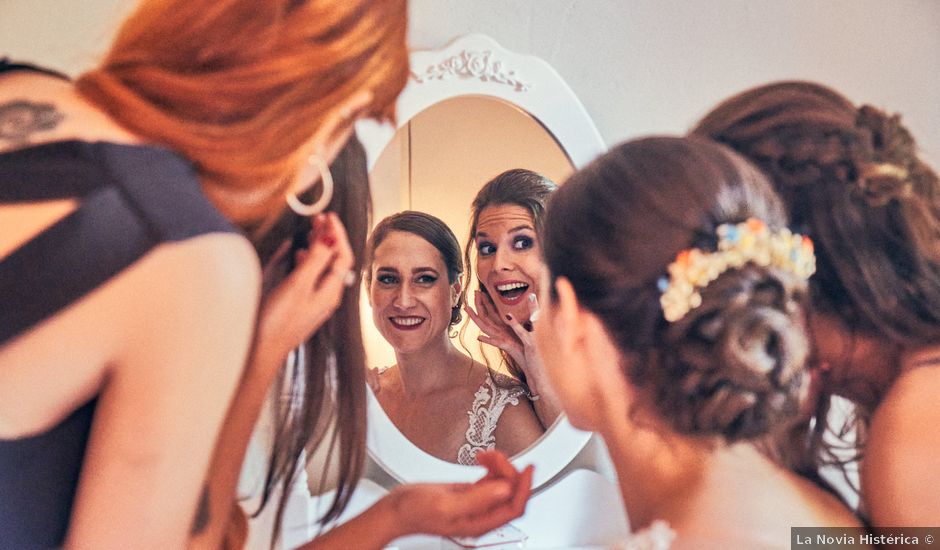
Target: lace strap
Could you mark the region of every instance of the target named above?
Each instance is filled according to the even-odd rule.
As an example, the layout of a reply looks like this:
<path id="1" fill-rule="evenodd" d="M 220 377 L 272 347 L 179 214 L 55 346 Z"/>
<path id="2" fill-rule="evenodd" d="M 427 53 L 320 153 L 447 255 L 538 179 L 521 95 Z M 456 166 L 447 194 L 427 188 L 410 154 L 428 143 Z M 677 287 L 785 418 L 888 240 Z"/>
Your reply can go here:
<path id="1" fill-rule="evenodd" d="M 518 405 L 520 396 L 524 395 L 524 390 L 518 386 L 510 388 L 501 387 L 496 384 L 492 375 L 488 374 L 483 383 L 475 394 L 473 403 L 468 413 L 469 425 L 465 435 L 467 441 L 458 451 L 458 463 L 465 465 L 477 465 L 476 455 L 479 451 L 492 449 L 496 446 L 495 430 L 499 420 L 507 405 Z"/>

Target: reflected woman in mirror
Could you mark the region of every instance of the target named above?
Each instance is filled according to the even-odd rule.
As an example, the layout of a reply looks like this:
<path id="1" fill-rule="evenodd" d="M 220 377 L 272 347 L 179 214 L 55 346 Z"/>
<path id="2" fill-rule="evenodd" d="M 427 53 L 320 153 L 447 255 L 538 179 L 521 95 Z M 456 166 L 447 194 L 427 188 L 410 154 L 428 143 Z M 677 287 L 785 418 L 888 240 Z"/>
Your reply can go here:
<path id="1" fill-rule="evenodd" d="M 940 473 L 935 456 L 940 443 L 940 407 L 936 397 L 940 392 L 940 179 L 918 155 L 915 140 L 898 117 L 869 106 L 858 107 L 833 89 L 807 82 L 781 82 L 746 91 L 720 104 L 698 124 L 694 132 L 732 147 L 766 171 L 787 205 L 795 225 L 815 241 L 820 265 L 811 282 L 813 293 L 812 329 L 819 396 L 814 417 L 792 434 L 791 445 L 783 447 L 782 459 L 808 476 L 817 480 L 820 465 L 843 465 L 847 458 L 861 457 L 861 510 L 875 526 L 940 525 Z M 848 420 L 828 414 L 833 394 L 856 404 L 856 414 Z M 827 435 L 843 433 L 847 427 L 855 438 L 836 449 Z"/>
<path id="2" fill-rule="evenodd" d="M 547 430 L 559 416 L 560 408 L 555 393 L 547 381 L 532 335 L 532 323 L 538 309 L 538 289 L 544 269 L 540 243 L 541 225 L 547 199 L 557 187 L 554 182 L 535 172 L 524 169 L 512 169 L 498 175 L 481 188 L 472 204 L 469 238 L 464 250 L 464 257 L 468 270 L 463 278 L 466 297 L 472 292 L 474 306 L 467 297 L 465 309 L 469 317 L 482 330 L 479 341 L 496 347 L 509 371 L 526 389 L 526 397 L 531 400 L 543 427 Z M 477 283 L 480 290 L 472 290 Z"/>
<path id="3" fill-rule="evenodd" d="M 367 246 L 366 265 L 366 282 L 375 325 L 395 351 L 396 364 L 374 370 L 372 384 L 377 398 L 390 418 L 402 433 L 419 448 L 440 459 L 475 466 L 477 452 L 496 448 L 511 456 L 521 452 L 542 435 L 543 430 L 520 385 L 504 375 L 498 374 L 457 349 L 452 339 L 452 327 L 461 321 L 461 274 L 463 270 L 459 245 L 452 231 L 438 218 L 421 212 L 407 211 L 385 218 L 374 229 Z"/>
<path id="4" fill-rule="evenodd" d="M 570 178 L 551 198 L 545 222 L 543 246 L 548 269 L 535 339 L 571 424 L 603 436 L 620 479 L 622 496 L 634 534 L 673 548 L 790 548 L 790 526 L 859 526 L 857 519 L 837 498 L 765 457 L 752 443 L 784 427 L 796 417 L 806 386 L 804 367 L 809 348 L 804 325 L 804 301 L 814 264 L 811 242 L 787 230 L 783 207 L 762 174 L 731 151 L 706 139 L 648 138 L 619 145 Z"/>

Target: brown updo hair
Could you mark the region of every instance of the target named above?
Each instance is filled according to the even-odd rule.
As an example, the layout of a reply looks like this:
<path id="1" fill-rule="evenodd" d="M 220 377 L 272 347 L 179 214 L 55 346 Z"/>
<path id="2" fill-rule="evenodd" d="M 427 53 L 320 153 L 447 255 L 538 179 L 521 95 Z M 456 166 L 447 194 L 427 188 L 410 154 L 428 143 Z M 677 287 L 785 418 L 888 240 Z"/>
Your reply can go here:
<path id="1" fill-rule="evenodd" d="M 918 158 L 914 139 L 898 117 L 869 106 L 858 107 L 830 88 L 807 82 L 780 82 L 751 89 L 726 100 L 706 116 L 692 132 L 730 146 L 762 168 L 771 178 L 787 206 L 796 229 L 810 234 L 817 248 L 817 272 L 812 279 L 814 307 L 838 315 L 851 328 L 879 336 L 895 344 L 916 346 L 940 342 L 940 183 L 935 172 Z"/>
<path id="2" fill-rule="evenodd" d="M 552 279 L 563 277 L 569 279 L 581 304 L 600 318 L 620 352 L 636 359 L 625 363 L 627 379 L 644 392 L 656 413 L 678 433 L 696 436 L 719 436 L 728 442 L 760 438 L 797 413 L 808 349 L 803 310 L 806 282 L 785 270 L 748 264 L 725 272 L 701 291 L 702 304 L 674 323 L 665 321 L 657 283 L 680 251 L 694 247 L 708 252 L 717 249 L 717 226 L 758 217 L 773 230 L 785 227 L 784 209 L 762 173 L 726 148 L 701 139 L 657 137 L 622 143 L 571 177 L 551 198 L 544 226 L 543 249 Z"/>
<path id="3" fill-rule="evenodd" d="M 458 240 L 452 230 L 440 219 L 427 213 L 416 211 L 404 211 L 385 218 L 375 227 L 366 245 L 365 268 L 365 277 L 367 288 L 371 288 L 372 278 L 371 270 L 376 249 L 392 231 L 400 231 L 410 233 L 422 238 L 434 247 L 440 254 L 445 265 L 449 284 L 452 285 L 459 280 L 463 270 Z M 464 294 L 462 291 L 458 297 L 457 304 L 453 306 L 450 321 L 451 327 L 462 320 L 461 308 L 463 303 Z"/>

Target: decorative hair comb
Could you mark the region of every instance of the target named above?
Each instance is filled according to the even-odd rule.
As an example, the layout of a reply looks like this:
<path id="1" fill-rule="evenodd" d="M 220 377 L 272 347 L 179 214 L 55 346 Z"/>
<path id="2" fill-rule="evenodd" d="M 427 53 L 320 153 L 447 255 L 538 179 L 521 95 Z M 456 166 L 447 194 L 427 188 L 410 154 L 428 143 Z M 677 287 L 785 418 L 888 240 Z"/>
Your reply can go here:
<path id="1" fill-rule="evenodd" d="M 666 321 L 673 322 L 680 320 L 691 310 L 700 306 L 702 301 L 700 291 L 727 270 L 741 267 L 747 263 L 784 269 L 804 279 L 808 279 L 815 271 L 816 266 L 812 241 L 807 237 L 792 233 L 788 228 L 772 231 L 759 219 L 751 218 L 741 224 L 721 224 L 716 231 L 719 238 L 717 251 L 709 252 L 694 248 L 681 251 L 667 269 L 669 275 L 658 279 L 658 286 L 662 294 L 660 300 Z"/>

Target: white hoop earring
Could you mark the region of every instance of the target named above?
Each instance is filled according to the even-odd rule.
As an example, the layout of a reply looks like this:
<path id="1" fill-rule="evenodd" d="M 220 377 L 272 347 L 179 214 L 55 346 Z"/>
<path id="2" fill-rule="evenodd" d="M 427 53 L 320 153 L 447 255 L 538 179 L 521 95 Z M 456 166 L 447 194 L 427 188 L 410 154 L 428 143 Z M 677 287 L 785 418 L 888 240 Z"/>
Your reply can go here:
<path id="1" fill-rule="evenodd" d="M 315 153 L 308 156 L 307 163 L 312 166 L 316 166 L 320 173 L 320 177 L 323 188 L 320 198 L 313 204 L 306 204 L 301 201 L 295 193 L 289 191 L 286 195 L 286 201 L 289 207 L 298 215 L 312 217 L 324 211 L 328 205 L 332 198 L 334 183 L 329 167 L 325 160 L 318 154 Z"/>

